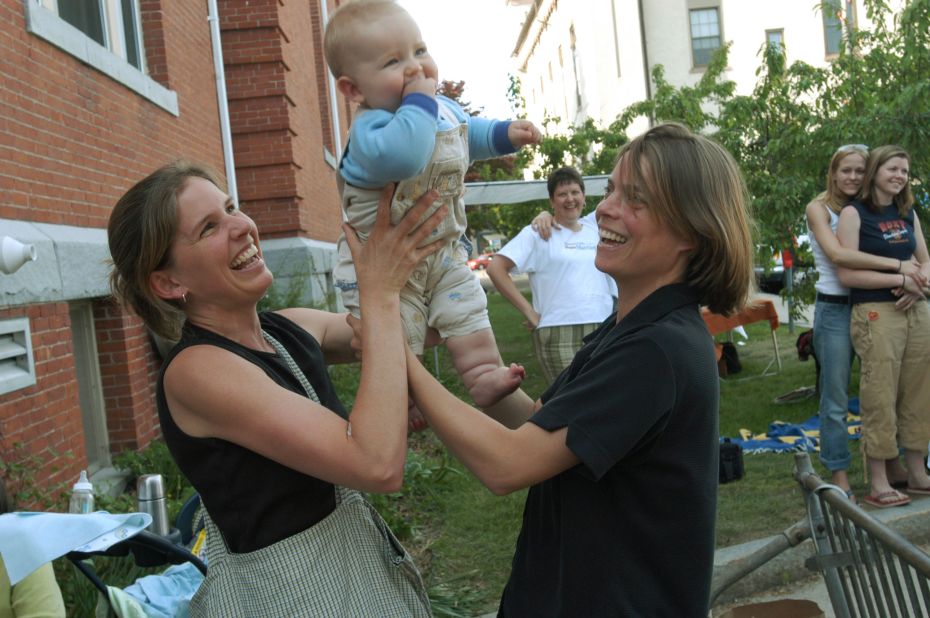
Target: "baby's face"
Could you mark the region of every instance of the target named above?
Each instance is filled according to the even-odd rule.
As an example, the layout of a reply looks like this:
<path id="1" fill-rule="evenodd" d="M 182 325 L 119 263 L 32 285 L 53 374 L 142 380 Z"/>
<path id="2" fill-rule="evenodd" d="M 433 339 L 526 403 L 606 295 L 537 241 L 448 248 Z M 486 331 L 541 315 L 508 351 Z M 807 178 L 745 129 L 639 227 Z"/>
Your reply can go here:
<path id="1" fill-rule="evenodd" d="M 417 79 L 430 78 L 438 81 L 438 67 L 428 52 L 417 25 L 406 12 L 398 11 L 360 29 L 354 56 L 356 60 L 351 68 L 351 77 L 368 107 L 393 112 L 399 107 L 407 85 Z"/>

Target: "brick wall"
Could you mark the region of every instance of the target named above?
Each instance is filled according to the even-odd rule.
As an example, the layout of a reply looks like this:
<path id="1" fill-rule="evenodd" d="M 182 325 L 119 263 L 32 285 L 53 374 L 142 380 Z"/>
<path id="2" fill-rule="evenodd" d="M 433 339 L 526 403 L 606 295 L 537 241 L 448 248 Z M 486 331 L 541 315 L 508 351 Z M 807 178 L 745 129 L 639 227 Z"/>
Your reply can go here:
<path id="1" fill-rule="evenodd" d="M 71 481 L 72 472 L 86 466 L 78 388 L 74 375 L 74 361 L 68 303 L 50 303 L 0 310 L 0 320 L 25 317 L 29 319 L 37 382 L 32 386 L 14 391 L 0 396 L 0 456 L 8 463 L 35 455 L 43 461 L 41 467 L 35 471 L 35 477 L 48 487 Z"/>
<path id="2" fill-rule="evenodd" d="M 154 354 L 150 337 L 140 319 L 127 313 L 110 300 L 102 300 L 94 303 L 94 317 L 100 372 L 107 413 L 107 429 L 112 453 L 117 453 L 127 449 L 138 449 L 161 435 L 155 407 L 155 385 L 160 363 Z"/>
<path id="3" fill-rule="evenodd" d="M 222 174 L 224 167 L 206 2 L 144 0 L 140 3 L 149 76 L 177 93 L 179 113 L 177 117 L 45 40 L 26 31 L 23 0 L 0 0 L 0 211 L 0 218 L 104 229 L 113 204 L 128 187 L 159 166 L 180 156 L 203 162 Z M 0 309 L 0 318 L 27 316 L 30 320 L 38 384 L 0 397 L 0 452 L 5 458 L 55 453 L 35 476 L 45 487 L 72 481 L 73 471 L 87 465 L 67 301 Z M 142 447 L 160 434 L 153 400 L 155 360 L 140 322 L 99 300 L 95 304 L 100 362 L 112 451 Z M 63 457 L 69 451 L 75 459 Z"/>
<path id="4" fill-rule="evenodd" d="M 324 161 L 324 144 L 332 145 L 332 128 L 322 124 L 329 116 L 326 94 L 319 89 L 326 84 L 321 48 L 320 13 L 317 1 L 282 3 L 275 0 L 227 0 L 220 5 L 224 58 L 240 200 L 243 209 L 254 218 L 264 238 L 301 236 L 334 243 L 340 233 L 341 213 L 333 168 Z"/>

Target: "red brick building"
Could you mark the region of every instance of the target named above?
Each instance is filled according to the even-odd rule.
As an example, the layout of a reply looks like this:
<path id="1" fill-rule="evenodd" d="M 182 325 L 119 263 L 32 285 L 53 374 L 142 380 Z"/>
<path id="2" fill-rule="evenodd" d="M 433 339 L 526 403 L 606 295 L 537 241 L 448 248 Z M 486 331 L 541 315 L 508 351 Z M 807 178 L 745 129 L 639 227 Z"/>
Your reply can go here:
<path id="1" fill-rule="evenodd" d="M 45 486 L 74 481 L 80 469 L 104 470 L 115 452 L 143 447 L 159 435 L 153 388 L 159 361 L 142 323 L 109 301 L 106 226 L 111 207 L 128 186 L 162 164 L 181 156 L 205 163 L 225 177 L 223 112 L 226 107 L 240 205 L 260 226 L 267 260 L 281 286 L 294 279 L 311 283 L 305 293 L 320 303 L 332 297 L 331 268 L 341 217 L 333 169 L 349 117 L 344 100 L 335 101 L 322 57 L 322 24 L 338 0 L 221 0 L 217 2 L 227 105 L 219 104 L 209 2 L 182 0 L 106 0 L 80 3 L 67 0 L 0 0 L 0 235 L 35 245 L 38 257 L 10 274 L 0 273 L 0 456 L 7 464 L 38 455 L 44 462 L 34 475 Z"/>

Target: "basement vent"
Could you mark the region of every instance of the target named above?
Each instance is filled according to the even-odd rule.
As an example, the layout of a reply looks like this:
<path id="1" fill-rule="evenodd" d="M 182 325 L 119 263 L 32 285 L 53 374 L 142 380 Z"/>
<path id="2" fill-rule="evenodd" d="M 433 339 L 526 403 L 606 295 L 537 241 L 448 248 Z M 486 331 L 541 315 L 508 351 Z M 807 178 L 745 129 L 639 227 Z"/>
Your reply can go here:
<path id="1" fill-rule="evenodd" d="M 0 321 L 0 395 L 36 384 L 35 367 L 28 318 Z"/>

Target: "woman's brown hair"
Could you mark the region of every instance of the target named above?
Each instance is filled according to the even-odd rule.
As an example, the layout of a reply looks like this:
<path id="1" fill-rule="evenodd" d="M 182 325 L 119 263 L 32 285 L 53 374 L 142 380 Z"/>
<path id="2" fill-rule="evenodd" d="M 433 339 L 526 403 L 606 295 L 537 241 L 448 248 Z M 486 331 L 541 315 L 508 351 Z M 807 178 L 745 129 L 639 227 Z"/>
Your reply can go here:
<path id="1" fill-rule="evenodd" d="M 108 242 L 113 266 L 110 275 L 110 290 L 120 303 L 135 312 L 154 333 L 171 341 L 178 338 L 184 315 L 177 302 L 163 300 L 154 294 L 149 283 L 151 273 L 170 264 L 170 251 L 177 229 L 177 197 L 189 178 L 200 177 L 220 186 L 214 174 L 206 168 L 190 162 L 181 160 L 161 167 L 128 190 L 117 203 L 110 216 L 108 226 Z"/>
<path id="2" fill-rule="evenodd" d="M 701 303 L 714 312 L 727 315 L 740 310 L 747 302 L 753 286 L 753 251 L 748 194 L 738 166 L 730 154 L 719 144 L 676 123 L 669 123 L 654 127 L 624 146 L 619 155 L 620 160 L 627 159 L 634 185 L 646 188 L 649 193 L 646 200 L 657 219 L 694 245 L 687 267 L 685 281 L 698 293 Z"/>
<path id="3" fill-rule="evenodd" d="M 878 169 L 891 159 L 897 157 L 902 157 L 910 163 L 910 155 L 902 148 L 895 145 L 886 145 L 874 149 L 870 154 L 868 159 L 861 189 L 858 198 L 870 209 L 877 212 L 883 204 L 874 204 L 873 197 L 875 191 L 874 182 Z M 909 183 L 892 199 L 901 218 L 906 218 L 914 201 L 910 185 Z"/>

